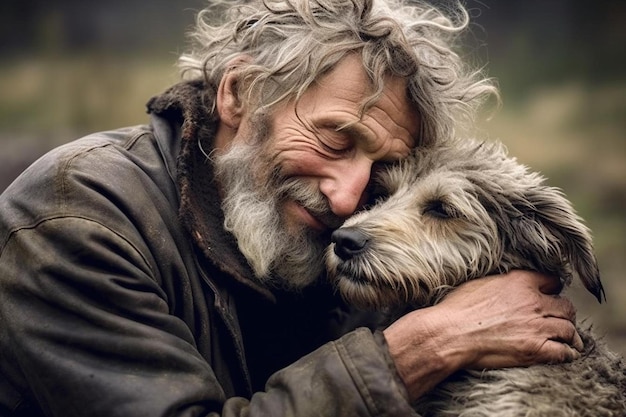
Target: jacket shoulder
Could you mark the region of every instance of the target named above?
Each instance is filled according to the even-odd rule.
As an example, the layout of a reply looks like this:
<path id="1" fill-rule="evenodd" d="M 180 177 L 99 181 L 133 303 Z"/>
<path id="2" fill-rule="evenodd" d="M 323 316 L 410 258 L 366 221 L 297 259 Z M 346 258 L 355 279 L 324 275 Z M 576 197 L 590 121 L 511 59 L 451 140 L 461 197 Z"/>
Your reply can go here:
<path id="1" fill-rule="evenodd" d="M 53 149 L 32 164 L 0 195 L 0 237 L 2 241 L 13 230 L 23 227 L 33 226 L 46 219 L 61 217 L 83 217 L 108 224 L 114 224 L 112 220 L 132 217 L 140 220 L 139 212 L 147 206 L 156 207 L 153 200 L 158 199 L 159 210 L 175 210 L 178 204 L 175 183 L 165 166 L 164 157 L 156 141 L 152 126 L 140 125 L 111 131 L 95 133 Z"/>

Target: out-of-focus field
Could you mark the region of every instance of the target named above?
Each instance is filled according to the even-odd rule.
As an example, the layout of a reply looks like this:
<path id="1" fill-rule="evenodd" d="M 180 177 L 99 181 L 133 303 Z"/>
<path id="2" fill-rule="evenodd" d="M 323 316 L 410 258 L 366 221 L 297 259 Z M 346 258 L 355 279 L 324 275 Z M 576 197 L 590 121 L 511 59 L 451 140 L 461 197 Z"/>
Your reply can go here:
<path id="1" fill-rule="evenodd" d="M 145 102 L 179 79 L 174 56 L 169 59 L 138 56 L 119 57 L 108 55 L 101 56 L 89 54 L 58 57 L 22 57 L 12 61 L 0 61 L 0 141 L 1 148 L 0 179 L 0 190 L 4 189 L 16 171 L 31 161 L 33 157 L 46 150 L 82 135 L 95 131 L 142 123 L 146 122 Z"/>
<path id="2" fill-rule="evenodd" d="M 626 7 L 619 1 L 602 2 L 591 7 L 581 1 L 558 0 L 547 2 L 537 0 L 525 2 L 468 1 L 480 25 L 474 28 L 479 60 L 488 62 L 489 73 L 500 80 L 503 93 L 503 107 L 488 121 L 479 123 L 486 138 L 502 140 L 520 161 L 543 173 L 551 184 L 563 189 L 592 230 L 608 302 L 601 305 L 577 285 L 570 293 L 578 305 L 580 318 L 588 318 L 614 349 L 626 355 L 626 74 L 621 69 L 625 58 L 614 51 L 623 50 L 625 35 L 622 16 L 626 16 Z M 0 46 L 0 192 L 29 164 L 52 147 L 92 132 L 147 122 L 144 103 L 177 80 L 176 51 L 182 48 L 183 19 L 172 14 L 170 2 L 154 3 L 167 11 L 145 10 L 142 2 L 128 0 L 95 9 L 70 1 L 53 4 L 30 20 L 4 18 L 3 28 L 11 28 L 16 46 L 3 56 Z M 16 12 L 31 16 L 27 3 L 12 3 Z M 137 26 L 135 20 L 151 12 L 151 24 Z M 125 42 L 143 34 L 143 41 L 136 46 Z M 29 28 L 33 40 L 26 41 L 15 34 L 27 34 Z M 204 1 L 188 0 L 182 3 L 196 5 Z M 161 44 L 171 37 L 167 47 Z M 576 43 L 567 37 L 576 36 Z"/>

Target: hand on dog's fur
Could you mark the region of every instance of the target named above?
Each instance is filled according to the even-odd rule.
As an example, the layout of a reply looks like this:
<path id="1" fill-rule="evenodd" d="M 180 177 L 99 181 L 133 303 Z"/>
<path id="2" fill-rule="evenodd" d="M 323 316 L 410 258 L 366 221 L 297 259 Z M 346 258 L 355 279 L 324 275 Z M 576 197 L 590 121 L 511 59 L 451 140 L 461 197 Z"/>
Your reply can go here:
<path id="1" fill-rule="evenodd" d="M 508 156 L 501 144 L 458 138 L 429 147 L 417 148 L 412 156 L 377 173 L 372 187 L 373 205 L 346 220 L 334 233 L 327 254 L 328 277 L 348 304 L 387 313 L 390 319 L 412 309 L 417 310 L 402 317 L 384 331 L 393 358 L 419 415 L 434 417 L 461 416 L 525 417 L 530 415 L 546 417 L 561 416 L 595 417 L 626 416 L 626 367 L 622 359 L 605 347 L 586 327 L 573 328 L 574 310 L 570 302 L 556 295 L 574 281 L 581 282 L 600 303 L 605 297 L 590 232 L 561 191 L 544 183 L 544 179 Z M 490 276 L 512 270 L 541 271 L 545 276 L 519 271 L 500 276 Z M 582 349 L 581 335 L 586 344 L 581 356 L 575 349 Z M 541 365 L 550 362 L 567 362 L 550 365 Z"/>
<path id="2" fill-rule="evenodd" d="M 452 373 L 460 369 L 488 369 L 570 361 L 580 356 L 578 350 L 583 350 L 583 343 L 574 326 L 575 312 L 570 300 L 550 294 L 556 290 L 551 282 L 559 281 L 537 273 L 517 271 L 501 276 L 494 276 L 465 283 L 444 298 L 442 302 L 432 307 L 414 311 L 402 317 L 386 329 L 384 333 L 399 374 L 405 383 L 411 400 L 418 398 Z"/>

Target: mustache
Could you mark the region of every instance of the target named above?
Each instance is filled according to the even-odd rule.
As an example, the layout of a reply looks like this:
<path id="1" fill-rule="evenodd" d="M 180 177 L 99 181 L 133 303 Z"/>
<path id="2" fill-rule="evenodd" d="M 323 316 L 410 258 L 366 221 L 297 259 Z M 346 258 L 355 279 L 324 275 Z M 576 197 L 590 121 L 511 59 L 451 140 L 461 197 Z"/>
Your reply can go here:
<path id="1" fill-rule="evenodd" d="M 279 198 L 293 200 L 303 207 L 315 217 L 329 228 L 334 230 L 338 228 L 343 224 L 345 219 L 334 214 L 327 199 L 318 189 L 315 185 L 297 178 L 290 178 L 281 182 L 277 189 Z"/>

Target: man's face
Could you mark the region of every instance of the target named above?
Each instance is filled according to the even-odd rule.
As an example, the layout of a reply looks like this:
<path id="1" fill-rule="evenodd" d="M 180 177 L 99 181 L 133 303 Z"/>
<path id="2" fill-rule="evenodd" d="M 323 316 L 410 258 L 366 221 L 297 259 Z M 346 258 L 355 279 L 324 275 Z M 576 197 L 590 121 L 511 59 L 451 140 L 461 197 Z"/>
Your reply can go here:
<path id="1" fill-rule="evenodd" d="M 365 202 L 365 192 L 374 164 L 378 162 L 391 162 L 407 156 L 415 143 L 419 130 L 419 116 L 406 97 L 406 85 L 402 80 L 390 78 L 380 100 L 360 118 L 359 112 L 361 103 L 369 94 L 369 82 L 357 56 L 348 56 L 303 95 L 296 105 L 293 101 L 282 104 L 269 115 L 245 117 L 230 145 L 217 161 L 218 173 L 224 189 L 226 226 L 237 238 L 240 248 L 259 276 L 280 275 L 281 285 L 301 287 L 314 281 L 322 271 L 322 257 L 331 232 Z"/>

